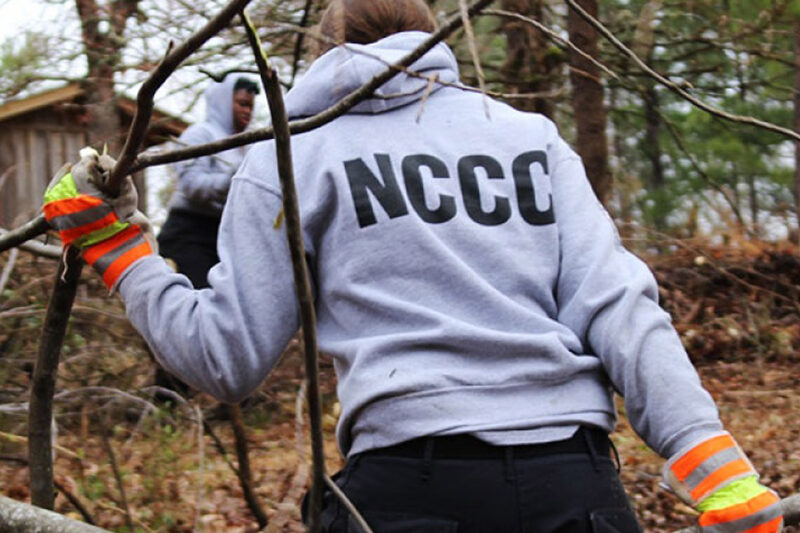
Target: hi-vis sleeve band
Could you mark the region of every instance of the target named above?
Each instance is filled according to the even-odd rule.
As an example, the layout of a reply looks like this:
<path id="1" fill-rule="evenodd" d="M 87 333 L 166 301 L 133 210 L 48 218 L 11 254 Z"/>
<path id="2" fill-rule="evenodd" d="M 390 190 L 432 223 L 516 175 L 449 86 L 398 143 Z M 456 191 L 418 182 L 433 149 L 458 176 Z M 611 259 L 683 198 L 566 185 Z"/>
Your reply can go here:
<path id="1" fill-rule="evenodd" d="M 741 503 L 716 510 L 707 511 L 702 513 L 698 522 L 702 533 L 729 533 L 733 531 L 737 532 L 758 533 L 775 533 L 781 531 L 783 523 L 783 518 L 780 500 L 776 494 L 762 486 L 760 494 Z"/>
<path id="2" fill-rule="evenodd" d="M 95 268 L 102 277 L 105 285 L 112 291 L 117 281 L 124 271 L 136 260 L 155 253 L 149 244 L 138 225 L 131 225 L 127 229 L 95 245 L 85 248 L 83 252 L 83 259 Z"/>
<path id="3" fill-rule="evenodd" d="M 676 454 L 664 466 L 664 478 L 668 485 L 685 501 L 695 506 L 715 491 L 739 479 L 749 476 L 757 476 L 755 469 L 730 434 L 725 433 L 710 438 Z"/>
<path id="4" fill-rule="evenodd" d="M 128 224 L 120 221 L 110 205 L 106 203 L 100 198 L 79 192 L 71 174 L 67 173 L 55 186 L 47 190 L 43 210 L 46 217 L 51 226 L 59 231 L 60 237 L 64 245 L 72 244 L 79 247 L 91 246 L 126 228 Z"/>

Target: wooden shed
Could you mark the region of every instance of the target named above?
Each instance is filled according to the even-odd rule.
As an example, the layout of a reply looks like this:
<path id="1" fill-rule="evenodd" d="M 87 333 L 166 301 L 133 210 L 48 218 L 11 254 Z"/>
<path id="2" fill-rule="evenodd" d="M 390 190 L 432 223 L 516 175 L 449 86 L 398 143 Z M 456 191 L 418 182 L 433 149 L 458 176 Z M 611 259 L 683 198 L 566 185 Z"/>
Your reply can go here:
<path id="1" fill-rule="evenodd" d="M 86 125 L 83 88 L 76 84 L 69 85 L 37 94 L 24 99 L 7 102 L 0 106 L 0 227 L 8 228 L 16 226 L 34 217 L 40 208 L 44 189 L 53 175 L 64 163 L 77 160 L 79 150 L 86 145 L 89 137 Z M 151 126 L 144 144 L 145 147 L 161 144 L 181 134 L 188 124 L 181 120 L 154 109 L 151 121 Z M 121 137 L 125 135 L 136 109 L 136 101 L 120 95 L 116 103 L 122 126 Z M 146 196 L 143 173 L 139 173 L 133 177 L 140 192 L 141 209 L 145 207 L 144 203 Z"/>

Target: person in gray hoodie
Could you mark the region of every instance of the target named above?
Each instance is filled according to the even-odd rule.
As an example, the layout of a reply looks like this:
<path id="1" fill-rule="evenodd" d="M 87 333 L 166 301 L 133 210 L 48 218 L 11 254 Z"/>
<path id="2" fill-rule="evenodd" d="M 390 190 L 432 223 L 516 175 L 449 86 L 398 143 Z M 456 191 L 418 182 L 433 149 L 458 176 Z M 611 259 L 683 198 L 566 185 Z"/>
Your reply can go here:
<path id="1" fill-rule="evenodd" d="M 313 276 L 320 348 L 333 356 L 342 411 L 336 434 L 347 463 L 335 480 L 376 531 L 543 532 L 630 532 L 641 531 L 610 456 L 609 434 L 615 426 L 614 391 L 623 395 L 630 424 L 650 447 L 665 458 L 664 483 L 701 512 L 700 525 L 706 532 L 779 532 L 783 521 L 778 497 L 758 482 L 757 472 L 720 421 L 714 402 L 702 385 L 667 314 L 658 306 L 656 281 L 646 265 L 623 247 L 612 220 L 594 195 L 580 159 L 545 116 L 521 112 L 460 85 L 456 58 L 442 42 L 342 117 L 292 139 L 307 259 Z M 292 273 L 281 215 L 282 202 L 273 140 L 253 146 L 232 181 L 220 227 L 219 262 L 209 273 L 209 288 L 198 290 L 147 249 L 135 226 L 85 251 L 84 256 L 123 297 L 129 317 L 164 366 L 195 387 L 230 403 L 250 395 L 274 366 L 299 325 Z M 333 0 L 323 16 L 321 32 L 341 44 L 321 55 L 285 99 L 291 117 L 308 117 L 326 109 L 426 41 L 434 21 L 423 0 Z M 346 509 L 328 493 L 323 514 L 324 531 L 353 531 Z"/>

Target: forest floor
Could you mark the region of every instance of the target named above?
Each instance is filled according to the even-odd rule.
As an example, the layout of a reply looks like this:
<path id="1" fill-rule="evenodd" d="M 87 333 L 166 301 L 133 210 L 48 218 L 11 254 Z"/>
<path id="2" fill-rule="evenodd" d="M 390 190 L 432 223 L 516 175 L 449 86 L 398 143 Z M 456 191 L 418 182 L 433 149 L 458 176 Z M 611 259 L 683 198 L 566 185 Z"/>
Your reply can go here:
<path id="1" fill-rule="evenodd" d="M 128 324 L 118 298 L 107 298 L 94 276 L 87 272 L 80 288 L 59 371 L 56 408 L 58 435 L 54 478 L 66 491 L 78 499 L 101 528 L 126 532 L 129 519 L 137 532 L 253 532 L 259 530 L 233 469 L 236 464 L 233 433 L 224 411 L 210 398 L 199 394 L 169 409 L 153 401 L 153 365 L 140 340 Z M 800 492 L 800 308 L 800 259 L 796 250 L 769 245 L 718 248 L 683 243 L 667 252 L 647 258 L 659 278 L 662 304 L 671 314 L 704 384 L 717 402 L 723 420 L 763 475 L 762 479 L 784 497 Z M 303 374 L 300 347 L 294 340 L 274 373 L 243 406 L 255 492 L 271 520 L 267 531 L 301 531 L 298 505 L 309 479 L 307 421 L 297 415 Z M 54 263 L 20 254 L 6 289 L 0 295 L 0 494 L 29 502 L 28 471 L 25 464 L 26 400 L 46 298 L 52 284 Z M 630 428 L 620 400 L 620 420 L 613 439 L 620 453 L 623 481 L 646 532 L 670 532 L 694 523 L 693 511 L 659 486 L 662 459 L 648 449 Z M 338 408 L 331 362 L 324 358 L 321 365 L 327 469 L 333 473 L 342 465 L 333 437 Z M 82 517 L 61 491 L 56 500 L 56 509 L 77 519 Z M 9 262 L 9 252 L 0 255 L 0 269 Z M 203 429 L 198 414 L 208 423 Z"/>

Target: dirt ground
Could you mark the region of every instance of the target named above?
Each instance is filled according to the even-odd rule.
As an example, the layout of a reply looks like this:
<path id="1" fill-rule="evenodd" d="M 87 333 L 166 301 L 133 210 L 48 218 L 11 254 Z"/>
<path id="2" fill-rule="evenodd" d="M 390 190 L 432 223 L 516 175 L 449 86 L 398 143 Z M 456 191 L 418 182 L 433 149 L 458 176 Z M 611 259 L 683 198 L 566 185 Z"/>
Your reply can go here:
<path id="1" fill-rule="evenodd" d="M 80 290 L 59 374 L 56 409 L 58 430 L 55 478 L 63 488 L 56 500 L 56 510 L 79 519 L 80 515 L 64 494 L 72 494 L 100 526 L 115 531 L 129 531 L 125 524 L 131 520 L 135 531 L 180 532 L 195 531 L 237 533 L 258 531 L 233 469 L 236 463 L 231 425 L 213 399 L 199 395 L 170 408 L 153 401 L 150 387 L 155 367 L 125 319 L 119 302 L 108 298 L 93 280 Z M 784 497 L 800 492 L 800 355 L 800 322 L 797 308 L 800 266 L 796 253 L 774 248 L 740 251 L 682 248 L 652 263 L 660 283 L 662 304 L 672 315 L 705 385 L 717 402 L 726 427 L 735 435 L 767 483 Z M 299 344 L 293 343 L 276 371 L 244 406 L 254 489 L 270 520 L 268 531 L 300 531 L 298 504 L 308 482 L 308 439 L 305 418 L 298 423 L 298 395 L 303 376 Z M 0 302 L 0 493 L 22 501 L 29 499 L 24 437 L 26 430 L 24 407 L 43 309 L 52 279 L 52 264 L 36 261 L 21 265 Z M 613 439 L 620 453 L 623 481 L 647 532 L 669 532 L 693 524 L 694 512 L 659 486 L 662 461 L 635 436 L 627 422 L 620 402 L 620 422 Z M 338 412 L 330 361 L 322 360 L 322 372 L 327 468 L 332 473 L 342 464 L 332 436 Z M 100 436 L 107 432 L 114 460 Z M 201 413 L 208 425 L 201 432 L 197 413 Z M 113 473 L 112 462 L 118 467 L 119 477 Z"/>

